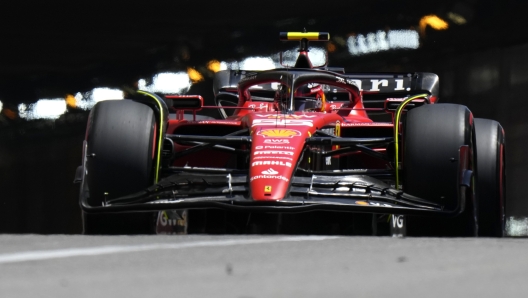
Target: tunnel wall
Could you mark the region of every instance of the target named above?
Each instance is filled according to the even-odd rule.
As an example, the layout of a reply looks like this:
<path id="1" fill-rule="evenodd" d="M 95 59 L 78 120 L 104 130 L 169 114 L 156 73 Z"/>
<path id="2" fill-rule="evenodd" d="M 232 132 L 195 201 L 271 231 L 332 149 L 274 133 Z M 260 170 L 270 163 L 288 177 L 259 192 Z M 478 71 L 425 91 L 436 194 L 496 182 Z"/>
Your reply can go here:
<path id="1" fill-rule="evenodd" d="M 10 121 L 1 118 L 0 125 L 0 233 L 11 233 L 74 234 L 81 232 L 81 213 L 77 201 L 79 186 L 73 183 L 75 168 L 81 164 L 81 148 L 88 112 L 79 111 L 75 113 L 67 113 L 58 120 Z M 528 161 L 524 155 L 526 141 L 528 137 L 528 101 L 526 97 L 526 87 L 528 83 L 528 44 L 492 49 L 479 52 L 442 54 L 438 57 L 431 56 L 421 57 L 422 61 L 414 62 L 420 67 L 415 71 L 429 71 L 437 73 L 440 77 L 440 94 L 441 102 L 449 102 L 467 105 L 476 117 L 494 119 L 501 123 L 506 132 L 507 188 L 507 216 L 528 216 L 528 200 L 524 191 L 524 187 L 528 169 Z"/>

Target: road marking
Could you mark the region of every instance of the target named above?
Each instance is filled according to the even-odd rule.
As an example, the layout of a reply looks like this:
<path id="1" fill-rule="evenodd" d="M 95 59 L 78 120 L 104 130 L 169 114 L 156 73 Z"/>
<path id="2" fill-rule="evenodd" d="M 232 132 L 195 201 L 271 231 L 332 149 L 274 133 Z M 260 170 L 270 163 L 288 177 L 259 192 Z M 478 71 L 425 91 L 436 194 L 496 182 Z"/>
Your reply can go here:
<path id="1" fill-rule="evenodd" d="M 50 250 L 30 251 L 26 252 L 14 253 L 0 254 L 0 264 L 54 259 L 63 258 L 83 256 L 95 256 L 99 255 L 157 250 L 194 248 L 207 247 L 218 247 L 243 245 L 261 244 L 283 242 L 310 241 L 319 241 L 340 238 L 332 236 L 300 236 L 298 237 L 280 237 L 234 240 L 208 241 L 204 241 L 185 243 L 175 243 L 171 244 L 165 243 L 160 243 L 144 245 L 108 246 L 93 247 Z"/>

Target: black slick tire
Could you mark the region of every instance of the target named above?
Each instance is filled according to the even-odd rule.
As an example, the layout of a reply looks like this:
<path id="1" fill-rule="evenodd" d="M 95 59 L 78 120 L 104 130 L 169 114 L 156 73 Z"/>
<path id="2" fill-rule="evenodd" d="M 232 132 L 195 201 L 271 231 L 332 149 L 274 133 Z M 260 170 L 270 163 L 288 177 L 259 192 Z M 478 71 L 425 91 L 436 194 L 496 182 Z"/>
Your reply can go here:
<path id="1" fill-rule="evenodd" d="M 92 110 L 88 122 L 86 140 L 86 172 L 83 184 L 87 189 L 87 203 L 91 206 L 102 206 L 105 199 L 115 198 L 142 190 L 153 184 L 153 166 L 155 133 L 155 117 L 153 111 L 146 105 L 129 100 L 110 100 L 97 103 Z M 83 233 L 88 234 L 140 234 L 149 233 L 152 229 L 153 215 L 150 211 L 146 213 L 131 213 L 99 214 L 83 213 Z"/>
<path id="2" fill-rule="evenodd" d="M 475 118 L 475 130 L 476 134 L 478 179 L 476 185 L 478 200 L 479 236 L 490 237 L 502 237 L 504 234 L 505 222 L 505 204 L 506 200 L 505 181 L 505 137 L 503 127 L 496 121 L 487 119 Z"/>
<path id="3" fill-rule="evenodd" d="M 474 153 L 474 127 L 471 113 L 467 107 L 454 104 L 432 104 L 410 110 L 407 114 L 403 134 L 403 190 L 407 193 L 430 201 L 445 206 L 445 210 L 455 210 L 458 204 L 459 192 L 458 160 L 460 147 L 467 144 L 470 148 L 470 152 Z M 407 231 L 409 235 L 424 236 L 476 236 L 477 224 L 475 217 L 475 197 L 474 192 L 470 186 L 465 193 L 466 199 L 463 212 L 453 217 L 408 217 Z M 473 159 L 474 154 L 470 154 L 470 163 L 473 170 L 475 170 Z"/>

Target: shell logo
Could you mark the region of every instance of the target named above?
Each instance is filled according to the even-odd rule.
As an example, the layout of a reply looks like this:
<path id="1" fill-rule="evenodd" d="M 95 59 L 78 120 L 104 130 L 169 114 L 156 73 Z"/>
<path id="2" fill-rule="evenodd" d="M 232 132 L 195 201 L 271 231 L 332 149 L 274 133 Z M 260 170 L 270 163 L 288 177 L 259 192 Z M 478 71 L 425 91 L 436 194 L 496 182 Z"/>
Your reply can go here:
<path id="1" fill-rule="evenodd" d="M 279 138 L 291 138 L 295 136 L 301 136 L 301 134 L 298 130 L 284 129 L 264 129 L 258 131 L 257 134 L 258 135 L 266 137 Z"/>

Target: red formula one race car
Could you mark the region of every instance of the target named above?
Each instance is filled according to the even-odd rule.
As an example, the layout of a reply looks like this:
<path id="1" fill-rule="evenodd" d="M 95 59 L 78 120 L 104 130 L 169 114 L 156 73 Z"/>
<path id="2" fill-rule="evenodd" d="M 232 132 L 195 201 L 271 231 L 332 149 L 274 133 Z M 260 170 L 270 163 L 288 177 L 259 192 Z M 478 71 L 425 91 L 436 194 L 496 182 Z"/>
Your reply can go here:
<path id="1" fill-rule="evenodd" d="M 260 71 L 225 70 L 217 73 L 214 82 L 216 106 L 204 106 L 202 97 L 191 95 L 162 96 L 140 90 L 130 100 L 112 100 L 96 103 L 88 120 L 82 165 L 77 172 L 76 180 L 81 182 L 80 200 L 85 233 L 145 233 L 155 231 L 159 233 L 275 233 L 387 235 L 502 236 L 504 229 L 505 182 L 504 133 L 500 124 L 493 120 L 475 119 L 467 106 L 438 102 L 439 78 L 434 73 L 345 73 L 343 69 L 313 66 L 308 55 L 308 42 L 312 40 L 329 40 L 329 33 L 281 33 L 281 39 L 301 41 L 295 67 Z M 220 111 L 218 118 L 201 116 L 199 111 L 213 108 Z"/>

